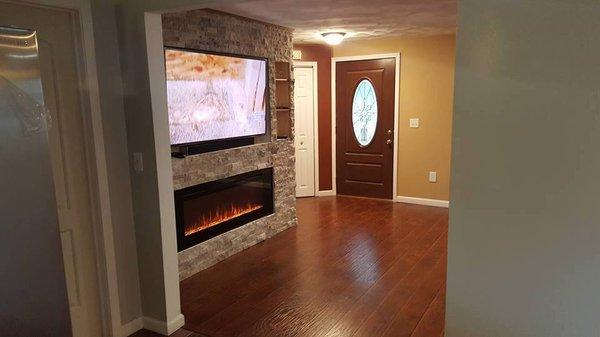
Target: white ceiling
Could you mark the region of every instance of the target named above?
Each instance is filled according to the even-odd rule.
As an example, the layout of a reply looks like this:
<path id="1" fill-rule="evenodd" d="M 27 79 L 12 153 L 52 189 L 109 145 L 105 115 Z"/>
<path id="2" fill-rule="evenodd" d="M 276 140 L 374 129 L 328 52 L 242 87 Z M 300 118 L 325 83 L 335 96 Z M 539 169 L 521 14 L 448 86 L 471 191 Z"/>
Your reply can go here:
<path id="1" fill-rule="evenodd" d="M 321 42 L 319 34 L 328 31 L 342 31 L 347 32 L 349 38 L 371 38 L 406 35 L 415 36 L 455 33 L 456 27 L 456 12 L 457 0 L 240 0 L 220 5 L 211 6 L 212 8 L 226 12 L 288 27 L 295 29 L 294 38 L 296 42 Z"/>

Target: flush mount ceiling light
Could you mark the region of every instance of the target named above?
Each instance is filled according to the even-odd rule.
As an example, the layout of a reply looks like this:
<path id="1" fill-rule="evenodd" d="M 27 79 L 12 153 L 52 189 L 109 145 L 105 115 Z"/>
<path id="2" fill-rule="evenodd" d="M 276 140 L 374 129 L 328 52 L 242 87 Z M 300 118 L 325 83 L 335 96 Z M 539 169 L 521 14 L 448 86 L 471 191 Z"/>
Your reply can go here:
<path id="1" fill-rule="evenodd" d="M 321 35 L 326 43 L 330 45 L 337 45 L 341 43 L 347 34 L 343 32 L 329 32 L 327 33 L 322 33 Z"/>

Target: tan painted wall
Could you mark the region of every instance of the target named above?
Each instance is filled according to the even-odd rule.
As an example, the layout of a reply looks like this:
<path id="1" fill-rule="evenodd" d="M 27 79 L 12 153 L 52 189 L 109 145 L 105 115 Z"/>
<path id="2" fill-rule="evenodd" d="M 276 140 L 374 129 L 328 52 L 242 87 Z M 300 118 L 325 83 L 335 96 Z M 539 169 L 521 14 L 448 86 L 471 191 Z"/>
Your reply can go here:
<path id="1" fill-rule="evenodd" d="M 387 53 L 400 53 L 401 57 L 399 135 L 398 195 L 403 196 L 444 200 L 449 200 L 449 186 L 453 100 L 455 49 L 455 35 L 450 35 L 427 37 L 404 37 L 356 41 L 347 41 L 333 48 L 333 56 L 337 57 Z M 428 183 L 428 171 L 437 171 L 438 183 Z M 420 118 L 420 128 L 416 129 L 408 127 L 410 118 Z"/>

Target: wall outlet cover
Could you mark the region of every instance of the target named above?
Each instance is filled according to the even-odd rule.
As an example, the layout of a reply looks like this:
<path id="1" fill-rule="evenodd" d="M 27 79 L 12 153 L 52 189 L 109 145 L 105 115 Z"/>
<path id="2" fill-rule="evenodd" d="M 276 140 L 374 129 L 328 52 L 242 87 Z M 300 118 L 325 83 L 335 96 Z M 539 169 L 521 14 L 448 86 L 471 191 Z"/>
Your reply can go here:
<path id="1" fill-rule="evenodd" d="M 430 171 L 429 174 L 429 182 L 433 183 L 437 182 L 437 172 L 433 171 Z"/>

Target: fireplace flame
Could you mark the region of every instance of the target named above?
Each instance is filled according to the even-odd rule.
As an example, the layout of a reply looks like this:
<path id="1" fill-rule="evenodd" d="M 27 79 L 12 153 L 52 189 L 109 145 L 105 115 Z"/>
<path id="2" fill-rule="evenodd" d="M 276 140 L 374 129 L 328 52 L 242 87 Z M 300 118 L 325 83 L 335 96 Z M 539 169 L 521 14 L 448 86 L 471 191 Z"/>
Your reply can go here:
<path id="1" fill-rule="evenodd" d="M 231 220 L 259 209 L 263 208 L 263 205 L 253 204 L 248 204 L 241 206 L 232 205 L 228 208 L 223 208 L 216 211 L 203 216 L 197 220 L 195 224 L 185 227 L 185 237 L 196 233 L 202 230 L 213 226 L 226 221 Z"/>

